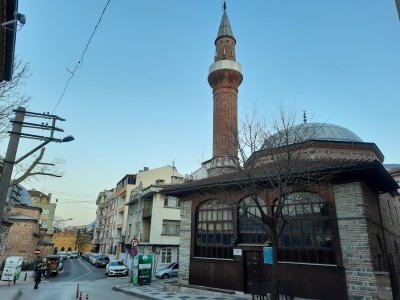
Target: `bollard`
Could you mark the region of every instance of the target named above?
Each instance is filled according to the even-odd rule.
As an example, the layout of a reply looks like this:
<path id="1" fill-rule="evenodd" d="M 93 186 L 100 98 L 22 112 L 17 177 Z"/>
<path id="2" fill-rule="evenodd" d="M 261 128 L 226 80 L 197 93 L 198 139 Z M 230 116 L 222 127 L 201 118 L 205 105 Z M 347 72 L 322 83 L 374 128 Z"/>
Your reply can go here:
<path id="1" fill-rule="evenodd" d="M 82 290 L 80 291 L 79 300 L 82 300 Z"/>
<path id="2" fill-rule="evenodd" d="M 25 272 L 24 281 L 26 281 L 27 276 L 27 272 L 26 274 Z"/>
<path id="3" fill-rule="evenodd" d="M 76 295 L 76 299 L 78 299 L 79 295 L 79 282 L 77 285 Z"/>

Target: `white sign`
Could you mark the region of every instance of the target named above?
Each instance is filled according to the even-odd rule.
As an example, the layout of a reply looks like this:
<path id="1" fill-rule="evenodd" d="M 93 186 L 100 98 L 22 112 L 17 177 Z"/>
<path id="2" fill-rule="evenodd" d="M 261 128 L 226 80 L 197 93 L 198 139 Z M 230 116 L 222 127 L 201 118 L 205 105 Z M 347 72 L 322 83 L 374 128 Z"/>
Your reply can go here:
<path id="1" fill-rule="evenodd" d="M 233 255 L 236 256 L 242 256 L 242 249 L 233 249 Z"/>

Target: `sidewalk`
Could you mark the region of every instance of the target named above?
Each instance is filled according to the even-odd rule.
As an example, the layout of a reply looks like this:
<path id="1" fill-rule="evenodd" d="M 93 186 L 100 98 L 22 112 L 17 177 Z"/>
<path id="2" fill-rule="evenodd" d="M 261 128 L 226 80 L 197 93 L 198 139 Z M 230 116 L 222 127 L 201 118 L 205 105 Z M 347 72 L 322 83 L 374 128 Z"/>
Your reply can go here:
<path id="1" fill-rule="evenodd" d="M 21 289 L 18 287 L 22 284 L 33 284 L 33 282 L 32 271 L 21 271 L 21 274 L 19 279 L 17 280 L 15 285 L 14 285 L 12 280 L 10 283 L 10 287 L 8 281 L 4 281 L 0 280 L 0 299 L 9 300 L 14 300 L 18 299 L 21 294 Z M 27 274 L 26 279 L 24 282 L 25 276 L 25 272 Z"/>
<path id="2" fill-rule="evenodd" d="M 198 300 L 247 300 L 251 299 L 251 295 L 247 295 L 242 293 L 237 293 L 229 291 L 225 292 L 220 291 L 220 292 L 201 289 L 196 289 L 188 287 L 183 287 L 179 290 L 175 283 L 177 281 L 165 281 L 154 279 L 150 285 L 136 286 L 128 283 L 114 286 L 113 290 L 125 293 L 126 294 L 139 297 L 145 299 L 153 300 L 162 299 L 168 299 L 191 300 L 189 299 Z"/>

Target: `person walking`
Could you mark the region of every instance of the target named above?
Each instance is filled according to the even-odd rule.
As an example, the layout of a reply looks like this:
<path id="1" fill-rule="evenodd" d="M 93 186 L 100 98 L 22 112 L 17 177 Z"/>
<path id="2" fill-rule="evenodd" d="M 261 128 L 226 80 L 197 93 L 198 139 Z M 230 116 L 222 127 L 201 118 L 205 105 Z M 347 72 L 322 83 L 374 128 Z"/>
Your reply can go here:
<path id="1" fill-rule="evenodd" d="M 39 267 L 41 266 L 36 266 L 34 270 L 34 283 L 35 281 L 34 289 L 38 289 L 39 288 L 39 284 L 41 280 L 42 272 L 41 268 Z"/>

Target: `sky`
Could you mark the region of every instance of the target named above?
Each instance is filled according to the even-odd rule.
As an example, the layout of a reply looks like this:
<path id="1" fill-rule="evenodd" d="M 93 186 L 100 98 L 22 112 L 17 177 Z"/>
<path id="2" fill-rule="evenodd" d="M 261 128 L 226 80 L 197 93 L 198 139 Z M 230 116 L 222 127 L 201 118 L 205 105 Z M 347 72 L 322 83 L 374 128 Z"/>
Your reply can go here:
<path id="1" fill-rule="evenodd" d="M 82 61 L 81 56 L 108 0 L 43 0 L 37 1 L 19 0 L 19 12 L 26 15 L 26 24 L 17 32 L 16 53 L 19 59 L 30 64 L 31 74 L 23 88 L 24 93 L 32 97 L 28 111 L 53 113 L 67 120 L 56 124 L 65 130 L 56 136 L 74 135 L 75 141 L 68 143 L 51 143 L 46 148 L 46 160 L 62 159 L 65 163 L 58 167 L 65 173 L 61 178 L 41 177 L 24 183 L 25 187 L 52 194 L 52 200 L 58 199 L 56 216 L 73 219 L 64 225 L 86 225 L 95 219 L 95 202 L 99 191 L 113 188 L 125 174 L 134 174 L 144 167 L 155 168 L 174 163 L 180 173 L 189 174 L 200 167 L 201 162 L 212 157 L 212 91 L 207 81 L 208 69 L 213 62 L 215 49 L 214 44 L 223 12 L 221 0 L 186 1 L 182 0 L 111 0 L 89 44 Z M 332 1 L 310 0 L 227 0 L 227 12 L 237 42 L 236 51 L 237 61 L 242 65 L 244 78 L 239 90 L 238 114 L 240 119 L 255 109 L 260 117 L 273 118 L 281 105 L 300 114 L 305 110 L 311 120 L 344 126 L 357 134 L 363 141 L 376 143 L 385 156 L 385 163 L 400 163 L 400 143 L 397 135 L 399 115 L 400 25 L 394 0 L 340 0 Z M 17 158 L 34 148 L 37 143 L 25 139 L 20 142 Z M 61 98 L 63 91 L 71 72 L 80 60 L 80 65 Z M 7 139 L 0 143 L 0 154 L 5 155 Z"/>

